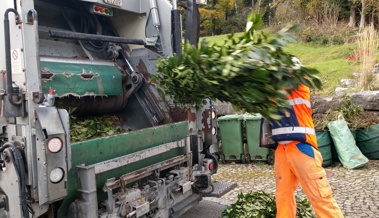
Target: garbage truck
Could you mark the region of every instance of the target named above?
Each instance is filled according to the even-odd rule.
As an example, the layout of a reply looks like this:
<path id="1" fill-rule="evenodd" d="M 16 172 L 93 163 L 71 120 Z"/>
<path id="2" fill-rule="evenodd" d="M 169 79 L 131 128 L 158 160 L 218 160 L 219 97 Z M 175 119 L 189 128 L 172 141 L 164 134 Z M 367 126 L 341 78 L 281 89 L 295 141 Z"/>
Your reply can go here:
<path id="1" fill-rule="evenodd" d="M 204 99 L 204 105 L 189 105 L 187 109 L 177 107 L 160 96 L 151 81 L 152 75 L 156 74 L 157 60 L 180 53 L 182 40 L 197 44 L 199 30 L 198 5 L 205 3 L 189 0 L 182 2 L 162 0 L 1 0 L 0 11 L 4 16 L 0 26 L 0 68 L 1 77 L 0 86 L 0 217 L 15 218 L 44 217 L 48 218 L 143 217 L 153 217 L 158 218 L 179 217 L 202 200 L 205 195 L 227 189 L 229 184 L 216 183 L 210 178 L 217 170 L 217 160 L 209 151 L 209 146 L 216 142 L 216 114 L 209 99 Z M 71 142 L 70 134 L 71 114 L 67 111 L 72 107 L 76 116 L 115 114 L 120 120 L 120 127 L 128 131 L 117 134 Z M 186 13 L 184 25 L 180 13 Z M 186 27 L 182 38 L 182 25 Z"/>

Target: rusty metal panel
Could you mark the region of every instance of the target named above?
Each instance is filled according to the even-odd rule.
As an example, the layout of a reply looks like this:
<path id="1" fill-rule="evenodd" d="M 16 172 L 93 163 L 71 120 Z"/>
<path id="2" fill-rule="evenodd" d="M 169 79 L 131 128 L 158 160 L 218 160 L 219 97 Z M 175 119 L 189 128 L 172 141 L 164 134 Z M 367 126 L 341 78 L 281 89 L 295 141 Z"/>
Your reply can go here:
<path id="1" fill-rule="evenodd" d="M 71 95 L 80 97 L 83 96 L 96 96 L 119 95 L 122 93 L 122 76 L 117 67 L 110 63 L 97 64 L 90 62 L 85 62 L 81 63 L 77 62 L 73 62 L 45 61 L 40 62 L 43 85 L 42 83 L 44 93 L 48 93 L 50 87 L 55 90 L 56 96 L 61 97 Z"/>

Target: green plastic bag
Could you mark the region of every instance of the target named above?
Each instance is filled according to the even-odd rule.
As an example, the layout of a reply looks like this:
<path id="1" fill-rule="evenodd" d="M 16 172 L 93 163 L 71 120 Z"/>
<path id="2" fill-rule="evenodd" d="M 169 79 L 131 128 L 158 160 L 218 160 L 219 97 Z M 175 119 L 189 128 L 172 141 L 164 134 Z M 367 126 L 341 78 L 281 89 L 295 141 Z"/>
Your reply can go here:
<path id="1" fill-rule="evenodd" d="M 342 115 L 338 116 L 338 120 L 328 123 L 328 127 L 333 141 L 340 161 L 342 165 L 349 169 L 359 168 L 365 165 L 368 161 L 367 157 L 364 156 L 357 146 L 355 140 Z"/>

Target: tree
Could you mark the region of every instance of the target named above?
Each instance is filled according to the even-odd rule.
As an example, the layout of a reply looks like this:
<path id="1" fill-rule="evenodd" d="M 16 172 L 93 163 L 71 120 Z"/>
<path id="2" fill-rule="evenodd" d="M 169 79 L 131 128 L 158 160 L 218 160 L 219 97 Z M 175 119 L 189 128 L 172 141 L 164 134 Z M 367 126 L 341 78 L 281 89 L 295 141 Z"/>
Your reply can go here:
<path id="1" fill-rule="evenodd" d="M 360 3 L 360 16 L 359 31 L 362 32 L 366 24 L 366 16 L 370 16 L 371 18 L 371 22 L 374 22 L 375 12 L 378 7 L 379 7 L 378 4 L 379 4 L 377 0 L 353 0 L 354 3 Z"/>
<path id="2" fill-rule="evenodd" d="M 213 0 L 212 4 L 207 5 L 199 8 L 200 15 L 201 31 L 201 35 L 214 35 L 219 33 L 221 28 L 225 25 L 225 21 L 227 20 L 229 15 L 232 14 L 233 11 L 235 7 L 235 0 Z"/>
<path id="3" fill-rule="evenodd" d="M 356 11 L 358 6 L 356 2 L 353 0 L 349 0 L 348 2 L 350 9 L 350 13 L 348 26 L 351 27 L 355 27 L 356 25 Z"/>
<path id="4" fill-rule="evenodd" d="M 360 0 L 361 2 L 361 9 L 360 13 L 361 15 L 359 27 L 359 31 L 361 32 L 364 28 L 366 20 L 366 13 L 367 9 L 366 6 L 367 8 L 366 1 L 368 0 Z"/>

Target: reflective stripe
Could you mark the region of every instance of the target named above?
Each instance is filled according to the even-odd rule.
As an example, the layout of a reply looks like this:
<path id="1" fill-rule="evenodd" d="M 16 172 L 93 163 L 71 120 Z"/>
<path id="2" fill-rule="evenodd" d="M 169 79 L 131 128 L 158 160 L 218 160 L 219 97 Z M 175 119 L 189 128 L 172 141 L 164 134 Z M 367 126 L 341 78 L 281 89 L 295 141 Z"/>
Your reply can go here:
<path id="1" fill-rule="evenodd" d="M 276 135 L 287 134 L 296 133 L 311 134 L 315 135 L 315 130 L 313 128 L 305 127 L 281 127 L 283 128 L 278 128 L 272 129 L 272 135 Z"/>
<path id="2" fill-rule="evenodd" d="M 285 144 L 283 145 L 288 144 L 296 141 L 278 141 L 279 144 Z"/>
<path id="3" fill-rule="evenodd" d="M 287 101 L 292 105 L 303 104 L 304 104 L 309 108 L 311 108 L 311 104 L 310 101 L 300 98 L 295 98 Z"/>

